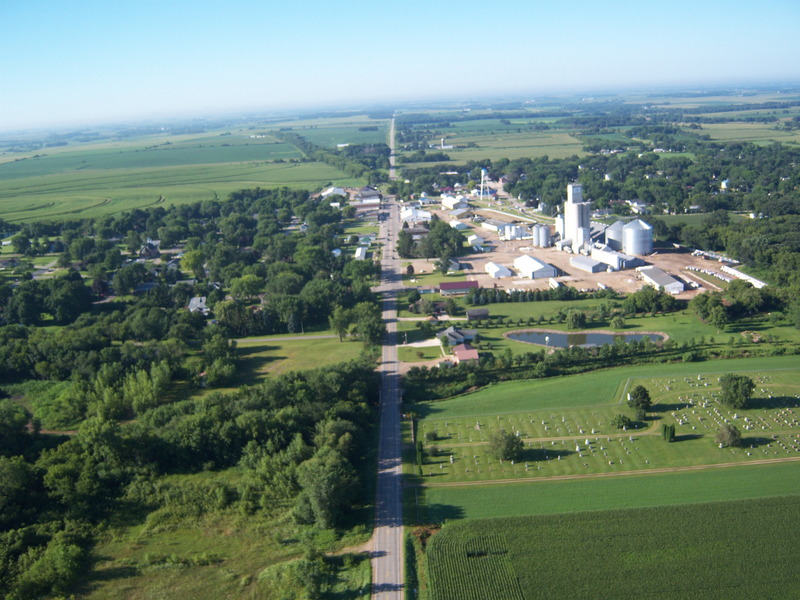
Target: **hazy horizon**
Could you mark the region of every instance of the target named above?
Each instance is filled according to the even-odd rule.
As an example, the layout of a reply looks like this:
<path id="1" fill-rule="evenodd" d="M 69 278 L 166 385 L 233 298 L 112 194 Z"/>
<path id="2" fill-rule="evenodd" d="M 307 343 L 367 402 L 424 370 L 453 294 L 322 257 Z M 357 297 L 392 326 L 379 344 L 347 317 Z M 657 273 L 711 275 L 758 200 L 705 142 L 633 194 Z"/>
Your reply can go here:
<path id="1" fill-rule="evenodd" d="M 0 50 L 6 59 L 0 71 L 6 92 L 0 100 L 0 132 L 157 120 L 367 106 L 491 97 L 533 97 L 550 94 L 598 93 L 631 90 L 741 88 L 800 83 L 799 3 L 788 0 L 767 0 L 757 5 L 741 1 L 678 2 L 658 8 L 627 0 L 606 6 L 583 0 L 539 7 L 518 1 L 493 11 L 475 1 L 427 3 L 415 0 L 400 6 L 379 6 L 362 0 L 346 3 L 303 0 L 290 6 L 238 0 L 224 5 L 206 0 L 195 2 L 94 4 L 81 0 L 68 4 L 48 0 L 34 0 L 6 7 L 0 37 Z"/>

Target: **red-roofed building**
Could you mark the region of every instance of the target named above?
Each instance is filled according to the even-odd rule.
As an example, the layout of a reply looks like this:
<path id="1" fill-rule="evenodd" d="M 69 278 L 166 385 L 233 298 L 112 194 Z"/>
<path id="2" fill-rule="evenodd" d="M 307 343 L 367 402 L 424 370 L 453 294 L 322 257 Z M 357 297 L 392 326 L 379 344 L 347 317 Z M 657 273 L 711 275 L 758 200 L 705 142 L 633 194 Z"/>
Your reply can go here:
<path id="1" fill-rule="evenodd" d="M 456 364 L 464 362 L 477 364 L 479 357 L 478 350 L 468 344 L 460 344 L 452 348 L 453 350 Z"/>
<path id="2" fill-rule="evenodd" d="M 464 281 L 460 282 L 443 282 L 439 284 L 439 289 L 442 296 L 447 296 L 468 293 L 470 289 L 475 289 L 479 287 L 479 283 L 476 281 Z"/>

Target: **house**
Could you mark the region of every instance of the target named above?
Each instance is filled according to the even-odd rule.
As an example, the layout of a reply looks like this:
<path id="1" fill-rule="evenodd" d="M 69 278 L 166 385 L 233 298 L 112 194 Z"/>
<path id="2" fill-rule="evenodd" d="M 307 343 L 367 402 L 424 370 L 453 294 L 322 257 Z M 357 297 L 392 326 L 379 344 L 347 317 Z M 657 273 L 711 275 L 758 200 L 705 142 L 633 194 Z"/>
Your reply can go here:
<path id="1" fill-rule="evenodd" d="M 355 251 L 354 256 L 355 260 L 365 260 L 367 256 L 367 247 L 363 246 L 359 246 Z"/>
<path id="2" fill-rule="evenodd" d="M 404 229 L 411 236 L 413 241 L 420 241 L 429 234 L 429 230 L 427 228 L 419 226 L 415 226 Z"/>
<path id="3" fill-rule="evenodd" d="M 510 277 L 514 274 L 508 268 L 493 262 L 488 262 L 485 266 L 485 271 L 490 277 L 495 278 L 499 278 Z"/>
<path id="4" fill-rule="evenodd" d="M 437 334 L 437 338 L 451 346 L 474 340 L 477 336 L 477 330 L 469 329 L 462 329 L 456 326 L 452 326 Z"/>
<path id="5" fill-rule="evenodd" d="M 453 348 L 453 351 L 456 364 L 463 363 L 468 363 L 477 364 L 479 361 L 479 353 L 475 348 L 468 344 L 459 344 Z"/>
<path id="6" fill-rule="evenodd" d="M 198 296 L 190 299 L 188 307 L 189 312 L 194 313 L 200 313 L 204 315 L 209 315 L 210 309 L 206 305 L 206 296 Z"/>
<path id="7" fill-rule="evenodd" d="M 552 265 L 543 262 L 531 256 L 523 255 L 515 259 L 514 266 L 519 273 L 521 277 L 533 279 L 557 277 L 557 269 Z"/>
<path id="8" fill-rule="evenodd" d="M 450 227 L 457 230 L 465 230 L 470 229 L 468 225 L 460 221 L 456 220 L 451 220 L 449 223 Z"/>
<path id="9" fill-rule="evenodd" d="M 355 192 L 353 196 L 354 201 L 361 204 L 380 204 L 382 200 L 382 194 L 376 189 L 369 186 L 364 186 Z"/>
<path id="10" fill-rule="evenodd" d="M 147 242 L 142 245 L 139 251 L 138 256 L 141 258 L 150 259 L 154 259 L 160 257 L 160 252 L 158 246 L 152 242 Z"/>
<path id="11" fill-rule="evenodd" d="M 444 282 L 440 283 L 439 288 L 440 294 L 443 296 L 449 296 L 468 293 L 470 289 L 475 289 L 479 287 L 478 281 L 463 281 L 461 282 Z"/>
<path id="12" fill-rule="evenodd" d="M 477 309 L 470 309 L 466 310 L 466 315 L 468 321 L 489 319 L 489 309 L 483 308 L 479 308 Z"/>

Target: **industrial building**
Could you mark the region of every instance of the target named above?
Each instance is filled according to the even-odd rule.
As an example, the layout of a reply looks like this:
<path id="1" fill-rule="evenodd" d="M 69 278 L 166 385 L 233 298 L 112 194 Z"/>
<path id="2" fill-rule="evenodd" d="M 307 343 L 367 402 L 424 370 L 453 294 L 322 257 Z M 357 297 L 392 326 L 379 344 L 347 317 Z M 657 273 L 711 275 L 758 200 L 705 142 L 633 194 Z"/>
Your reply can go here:
<path id="1" fill-rule="evenodd" d="M 448 210 L 465 209 L 469 208 L 469 205 L 466 199 L 462 196 L 455 197 L 449 196 L 442 196 L 441 203 L 444 209 Z"/>
<path id="2" fill-rule="evenodd" d="M 563 231 L 562 240 L 570 240 L 574 252 L 591 242 L 590 235 L 591 230 L 590 217 L 591 202 L 583 202 L 582 187 L 580 184 L 569 184 L 567 187 L 567 200 L 564 205 Z"/>
<path id="3" fill-rule="evenodd" d="M 638 267 L 637 270 L 641 275 L 646 284 L 671 294 L 678 294 L 684 291 L 685 287 L 683 283 L 655 266 Z"/>
<path id="4" fill-rule="evenodd" d="M 481 227 L 489 231 L 498 232 L 498 233 L 508 225 L 507 223 L 494 219 L 487 219 L 481 223 Z"/>
<path id="5" fill-rule="evenodd" d="M 608 265 L 592 258 L 581 255 L 575 255 L 570 258 L 570 265 L 578 269 L 591 273 L 595 273 L 605 271 L 608 269 Z"/>
<path id="6" fill-rule="evenodd" d="M 461 282 L 443 282 L 439 284 L 439 291 L 442 296 L 448 296 L 462 294 L 467 294 L 472 289 L 480 287 L 478 281 L 463 281 Z"/>
<path id="7" fill-rule="evenodd" d="M 488 262 L 485 266 L 485 272 L 491 277 L 496 279 L 498 278 L 511 277 L 513 274 L 511 270 L 503 266 L 493 262 Z"/>
<path id="8" fill-rule="evenodd" d="M 512 224 L 508 224 L 503 228 L 498 230 L 500 239 L 507 241 L 523 239 L 528 239 L 532 237 L 530 230 L 523 226 Z"/>
<path id="9" fill-rule="evenodd" d="M 470 229 L 468 225 L 460 221 L 456 220 L 450 220 L 449 223 L 450 227 L 457 230 L 465 230 Z"/>
<path id="10" fill-rule="evenodd" d="M 468 235 L 467 240 L 468 244 L 474 247 L 479 247 L 483 245 L 485 241 L 483 237 L 477 234 L 473 234 L 469 236 Z"/>
<path id="11" fill-rule="evenodd" d="M 554 266 L 527 255 L 523 255 L 515 259 L 514 263 L 514 267 L 519 273 L 521 277 L 533 279 L 548 278 L 557 276 L 557 270 Z"/>
<path id="12" fill-rule="evenodd" d="M 643 265 L 644 261 L 640 258 L 628 255 L 614 250 L 607 246 L 600 244 L 594 244 L 591 249 L 591 258 L 607 265 L 614 270 L 621 270 L 633 268 Z"/>

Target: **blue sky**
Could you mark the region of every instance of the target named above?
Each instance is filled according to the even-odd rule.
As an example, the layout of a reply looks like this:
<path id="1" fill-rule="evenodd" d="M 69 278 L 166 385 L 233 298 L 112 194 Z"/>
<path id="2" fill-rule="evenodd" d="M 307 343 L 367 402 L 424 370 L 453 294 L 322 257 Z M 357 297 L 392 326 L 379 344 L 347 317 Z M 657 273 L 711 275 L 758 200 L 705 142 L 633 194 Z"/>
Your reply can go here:
<path id="1" fill-rule="evenodd" d="M 130 119 L 190 116 L 227 112 L 373 103 L 445 97 L 484 97 L 489 95 L 600 91 L 604 89 L 731 85 L 800 81 L 800 3 L 796 0 L 674 0 L 670 2 L 573 0 L 487 2 L 439 0 L 407 0 L 403 2 L 295 0 L 291 2 L 232 0 L 100 0 L 0 0 L 0 130 Z"/>

